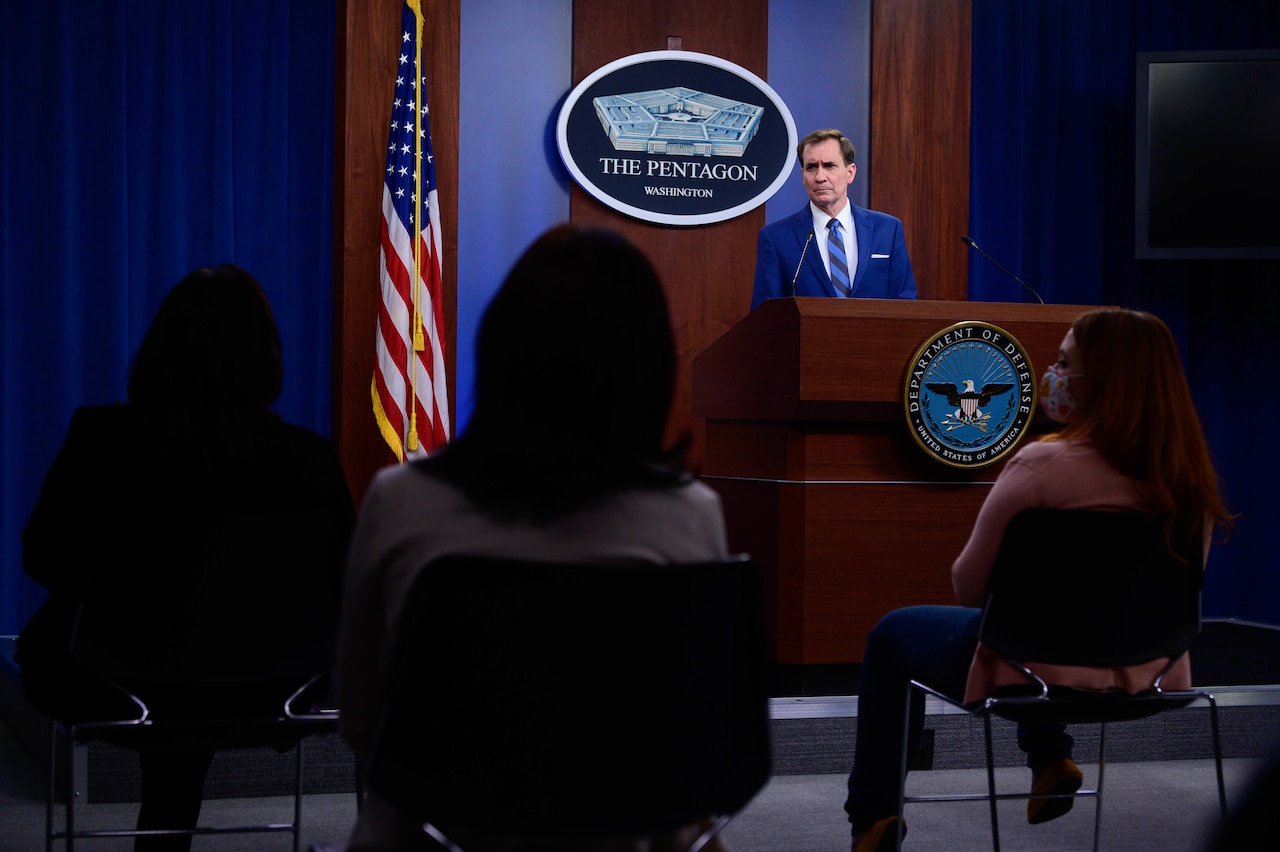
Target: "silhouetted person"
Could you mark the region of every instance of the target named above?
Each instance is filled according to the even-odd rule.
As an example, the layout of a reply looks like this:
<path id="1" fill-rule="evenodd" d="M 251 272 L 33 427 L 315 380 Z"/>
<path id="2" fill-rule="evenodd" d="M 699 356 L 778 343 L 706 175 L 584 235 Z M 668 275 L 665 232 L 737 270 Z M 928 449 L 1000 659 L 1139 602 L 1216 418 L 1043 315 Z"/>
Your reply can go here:
<path id="1" fill-rule="evenodd" d="M 165 297 L 133 361 L 126 404 L 78 408 L 23 534 L 23 571 L 50 591 L 49 598 L 24 629 L 17 646 L 23 686 L 33 706 L 62 720 L 90 721 L 135 715 L 94 674 L 79 667 L 68 654 L 73 620 L 80 601 L 92 594 L 100 533 L 123 521 L 175 512 L 268 513 L 299 509 L 328 510 L 342 534 L 335 538 L 344 548 L 355 519 L 350 495 L 330 442 L 313 432 L 283 422 L 268 409 L 282 391 L 282 359 L 278 329 L 263 290 L 247 272 L 230 264 L 191 272 Z M 182 829 L 196 826 L 212 751 L 140 751 L 142 790 L 138 829 Z M 229 695 L 129 683 L 159 718 L 206 713 L 212 700 L 230 709 L 278 709 L 297 682 L 259 685 Z M 186 850 L 191 837 L 138 838 L 138 850 Z M 341 576 L 316 576 L 316 582 L 331 585 L 335 598 L 340 594 Z M 228 629 L 234 628 L 236 612 L 226 612 Z M 334 565 L 342 565 L 344 554 L 335 552 Z"/>
<path id="2" fill-rule="evenodd" d="M 683 446 L 663 443 L 675 380 L 676 353 L 665 294 L 648 258 L 617 233 L 562 225 L 544 234 L 520 257 L 484 314 L 476 343 L 476 406 L 468 428 L 455 442 L 429 458 L 380 471 L 368 493 L 350 552 L 338 673 L 342 733 L 360 757 L 368 756 L 402 600 L 422 567 L 441 554 L 462 553 L 557 561 L 682 563 L 724 558 L 728 548 L 719 496 L 689 475 L 681 463 Z M 352 848 L 435 848 L 417 825 L 370 792 L 352 839 Z M 716 838 L 707 849 L 723 849 Z"/>

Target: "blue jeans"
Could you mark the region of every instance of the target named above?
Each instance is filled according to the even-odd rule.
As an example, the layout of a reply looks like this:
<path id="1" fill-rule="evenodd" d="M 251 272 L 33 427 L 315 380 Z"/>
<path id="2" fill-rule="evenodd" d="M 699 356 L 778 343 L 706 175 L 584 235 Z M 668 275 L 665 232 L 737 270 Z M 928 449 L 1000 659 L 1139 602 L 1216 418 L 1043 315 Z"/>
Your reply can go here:
<path id="1" fill-rule="evenodd" d="M 863 832 L 879 820 L 898 813 L 901 749 L 909 680 L 917 680 L 950 697 L 962 698 L 977 639 L 982 610 L 971 608 L 939 606 L 917 606 L 895 610 L 884 617 L 869 635 L 861 668 L 858 696 L 858 720 L 854 767 L 848 780 L 848 799 L 845 805 L 854 835 Z M 1059 759 L 1071 756 L 1072 740 L 1061 724 L 1019 725 L 1018 742 L 1033 770 Z M 914 750 L 923 729 L 924 711 L 923 694 L 912 690 L 909 747 Z"/>

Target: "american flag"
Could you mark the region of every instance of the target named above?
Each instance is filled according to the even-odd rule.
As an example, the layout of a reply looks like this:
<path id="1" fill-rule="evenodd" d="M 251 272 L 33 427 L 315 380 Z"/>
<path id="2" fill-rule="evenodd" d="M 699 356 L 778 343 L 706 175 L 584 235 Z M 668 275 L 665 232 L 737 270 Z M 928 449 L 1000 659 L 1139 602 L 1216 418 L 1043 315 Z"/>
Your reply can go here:
<path id="1" fill-rule="evenodd" d="M 380 270 L 381 301 L 376 332 L 376 361 L 372 387 L 373 407 L 379 430 L 398 460 L 434 449 L 449 440 L 450 429 L 444 355 L 440 220 L 432 149 L 422 51 L 423 17 L 419 0 L 406 0 L 402 16 L 402 35 L 389 137 L 382 205 Z"/>

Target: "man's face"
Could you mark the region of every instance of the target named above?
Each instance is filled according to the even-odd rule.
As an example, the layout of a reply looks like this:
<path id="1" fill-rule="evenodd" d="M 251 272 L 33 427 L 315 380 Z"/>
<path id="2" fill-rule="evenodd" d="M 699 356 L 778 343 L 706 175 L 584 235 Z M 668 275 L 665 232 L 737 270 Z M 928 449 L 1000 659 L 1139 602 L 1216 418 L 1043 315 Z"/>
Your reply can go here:
<path id="1" fill-rule="evenodd" d="M 802 175 L 807 194 L 814 205 L 832 217 L 842 210 L 847 200 L 847 190 L 856 173 L 856 165 L 844 163 L 839 141 L 835 139 L 826 139 L 804 147 L 801 160 Z"/>

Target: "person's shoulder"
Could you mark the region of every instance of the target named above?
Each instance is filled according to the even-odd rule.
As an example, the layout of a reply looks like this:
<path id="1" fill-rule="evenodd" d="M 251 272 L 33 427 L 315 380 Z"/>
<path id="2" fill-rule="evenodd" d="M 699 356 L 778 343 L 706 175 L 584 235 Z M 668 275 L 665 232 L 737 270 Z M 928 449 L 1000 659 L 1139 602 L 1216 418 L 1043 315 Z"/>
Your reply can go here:
<path id="1" fill-rule="evenodd" d="M 73 428 L 131 428 L 135 421 L 135 410 L 125 402 L 99 405 L 86 405 L 77 407 L 74 411 L 70 423 Z"/>
<path id="2" fill-rule="evenodd" d="M 858 206 L 850 202 L 851 212 L 856 222 L 860 219 L 870 222 L 878 222 L 884 224 L 901 224 L 901 220 L 897 217 L 888 213 Z"/>
<path id="3" fill-rule="evenodd" d="M 395 495 L 397 500 L 404 499 L 404 495 L 411 493 L 415 501 L 430 498 L 433 502 L 444 501 L 449 494 L 460 498 L 461 492 L 441 476 L 434 473 L 424 459 L 390 464 L 376 471 L 370 483 L 369 490 L 370 494 L 376 493 L 383 496 L 390 494 Z"/>
<path id="4" fill-rule="evenodd" d="M 1083 460 L 1099 456 L 1092 446 L 1086 442 L 1067 440 L 1040 440 L 1029 442 L 1017 451 L 1010 461 L 1010 464 L 1019 464 L 1031 467 L 1042 468 L 1054 465 L 1074 465 Z"/>
<path id="5" fill-rule="evenodd" d="M 687 489 L 689 499 L 704 502 L 712 503 L 718 506 L 720 503 L 720 496 L 716 491 L 704 482 L 696 478 L 691 478 L 687 483 L 683 483 L 681 487 Z"/>
<path id="6" fill-rule="evenodd" d="M 332 441 L 327 437 L 309 428 L 274 417 L 269 420 L 269 429 L 283 445 L 304 450 L 310 450 L 328 452 L 335 452 Z"/>
<path id="7" fill-rule="evenodd" d="M 711 503 L 718 506 L 720 502 L 719 494 L 704 482 L 693 475 L 677 483 L 672 487 L 672 491 L 681 499 L 697 503 Z"/>
<path id="8" fill-rule="evenodd" d="M 336 447 L 329 438 L 309 428 L 271 416 L 268 422 L 265 456 L 281 469 L 289 471 L 289 477 L 304 475 L 307 470 L 316 476 L 328 476 L 335 470 L 340 470 L 340 463 Z"/>
<path id="9" fill-rule="evenodd" d="M 89 405 L 77 407 L 73 412 L 66 431 L 66 441 L 77 446 L 86 441 L 122 447 L 135 439 L 138 426 L 136 410 L 125 402 L 100 405 Z"/>
<path id="10" fill-rule="evenodd" d="M 697 478 L 690 478 L 659 490 L 664 501 L 675 504 L 677 511 L 694 515 L 721 515 L 723 510 L 720 496 L 716 491 Z"/>
<path id="11" fill-rule="evenodd" d="M 680 487 L 680 499 L 679 524 L 672 524 L 673 531 L 683 526 L 690 541 L 699 541 L 706 549 L 704 558 L 721 558 L 727 553 L 726 521 L 720 495 L 712 488 L 700 480 L 694 479 Z"/>
<path id="12" fill-rule="evenodd" d="M 773 233 L 789 231 L 801 227 L 808 228 L 812 222 L 812 214 L 807 202 L 804 207 L 794 213 L 762 227 L 761 232 Z"/>

